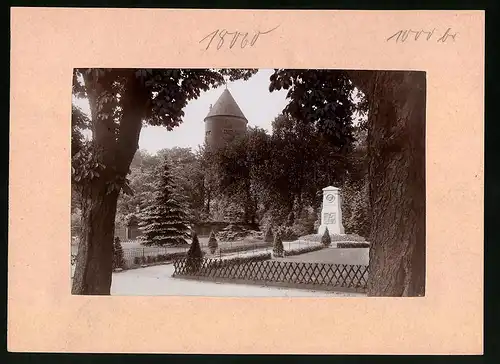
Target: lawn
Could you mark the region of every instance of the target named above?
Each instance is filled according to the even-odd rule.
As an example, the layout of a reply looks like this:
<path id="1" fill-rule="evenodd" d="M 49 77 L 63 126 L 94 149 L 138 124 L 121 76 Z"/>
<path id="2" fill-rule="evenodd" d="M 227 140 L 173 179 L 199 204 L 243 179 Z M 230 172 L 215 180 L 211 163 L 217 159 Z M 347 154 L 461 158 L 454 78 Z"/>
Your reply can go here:
<path id="1" fill-rule="evenodd" d="M 285 261 L 306 262 L 327 263 L 361 265 L 368 265 L 369 261 L 369 248 L 339 248 L 331 247 L 320 250 L 295 256 L 291 256 L 283 258 L 277 258 L 278 260 Z"/>
<path id="2" fill-rule="evenodd" d="M 143 246 L 137 241 L 125 241 L 121 243 L 124 252 L 125 266 L 128 268 L 142 264 L 136 262 L 136 258 L 147 257 L 154 257 L 159 255 L 177 253 L 186 253 L 191 245 L 166 247 Z M 219 242 L 219 249 L 215 255 L 211 255 L 208 248 L 208 237 L 201 237 L 199 239 L 202 250 L 206 253 L 207 257 L 220 257 L 228 255 L 237 255 L 262 251 L 270 247 L 270 244 L 263 241 L 250 237 L 242 240 L 231 242 Z M 71 254 L 76 256 L 78 249 L 77 244 L 71 244 Z"/>
<path id="3" fill-rule="evenodd" d="M 162 253 L 167 253 L 184 252 L 188 250 L 190 245 L 188 244 L 184 246 L 170 247 L 163 247 L 145 246 L 141 245 L 139 241 L 135 240 L 121 242 L 124 251 L 144 252 L 145 255 Z M 249 250 L 263 247 L 269 244 L 264 242 L 264 241 L 249 237 L 242 240 L 231 242 L 218 242 L 219 248 L 226 249 L 233 249 L 239 247 L 248 247 Z M 208 250 L 208 237 L 201 237 L 198 239 L 203 250 Z M 76 254 L 78 249 L 76 244 L 71 244 L 71 250 L 72 254 Z"/>

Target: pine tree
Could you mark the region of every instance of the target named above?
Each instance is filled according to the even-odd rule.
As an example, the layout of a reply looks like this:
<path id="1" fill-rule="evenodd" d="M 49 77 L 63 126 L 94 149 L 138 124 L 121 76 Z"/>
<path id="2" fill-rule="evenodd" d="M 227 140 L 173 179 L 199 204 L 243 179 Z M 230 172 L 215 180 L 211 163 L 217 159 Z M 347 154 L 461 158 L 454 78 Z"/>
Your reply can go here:
<path id="1" fill-rule="evenodd" d="M 218 248 L 218 244 L 214 231 L 211 231 L 208 242 L 208 246 L 210 250 L 211 254 L 214 254 L 217 248 Z"/>
<path id="2" fill-rule="evenodd" d="M 123 268 L 125 264 L 123 248 L 122 249 L 121 243 L 119 237 L 116 237 L 114 241 L 113 248 L 113 269 L 119 269 Z"/>
<path id="3" fill-rule="evenodd" d="M 331 245 L 331 239 L 328 228 L 326 227 L 322 237 L 321 239 L 321 243 L 326 247 Z"/>
<path id="4" fill-rule="evenodd" d="M 284 250 L 283 243 L 281 238 L 281 234 L 280 230 L 277 230 L 274 237 L 273 250 L 273 255 L 279 257 L 283 257 L 284 255 Z"/>
<path id="5" fill-rule="evenodd" d="M 159 179 L 154 187 L 156 188 L 152 205 L 146 208 L 142 214 L 142 220 L 140 224 L 143 232 L 143 244 L 149 246 L 153 245 L 157 246 L 187 244 L 186 238 L 189 238 L 188 213 L 182 197 L 177 193 L 174 179 L 168 161 L 164 158 L 158 170 Z"/>

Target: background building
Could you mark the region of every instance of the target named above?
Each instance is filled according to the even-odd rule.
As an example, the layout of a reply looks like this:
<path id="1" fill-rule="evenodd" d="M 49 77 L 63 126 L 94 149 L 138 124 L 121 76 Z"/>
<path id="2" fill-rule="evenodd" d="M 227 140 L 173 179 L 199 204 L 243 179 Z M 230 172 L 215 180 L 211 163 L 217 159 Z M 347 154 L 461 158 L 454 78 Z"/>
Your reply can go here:
<path id="1" fill-rule="evenodd" d="M 209 148 L 218 147 L 222 146 L 236 136 L 246 133 L 247 125 L 248 122 L 246 118 L 228 89 L 225 89 L 215 104 L 211 106 L 209 112 L 205 118 L 205 140 Z"/>

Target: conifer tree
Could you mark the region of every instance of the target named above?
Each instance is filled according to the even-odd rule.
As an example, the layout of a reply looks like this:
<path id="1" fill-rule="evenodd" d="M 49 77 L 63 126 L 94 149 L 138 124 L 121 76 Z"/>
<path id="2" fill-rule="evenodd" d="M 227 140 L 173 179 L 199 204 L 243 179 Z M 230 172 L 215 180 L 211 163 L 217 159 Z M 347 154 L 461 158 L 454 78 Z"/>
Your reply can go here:
<path id="1" fill-rule="evenodd" d="M 119 237 L 116 237 L 114 241 L 113 248 L 113 267 L 114 269 L 118 269 L 123 268 L 125 264 L 123 248 L 122 249 L 121 243 Z"/>
<path id="2" fill-rule="evenodd" d="M 196 232 L 193 231 L 192 236 L 192 242 L 189 249 L 186 255 L 190 258 L 202 258 L 203 254 L 201 248 Z"/>
<path id="3" fill-rule="evenodd" d="M 171 167 L 165 158 L 161 163 L 158 171 L 158 180 L 155 186 L 155 191 L 152 205 L 147 207 L 142 214 L 142 220 L 140 224 L 143 232 L 142 240 L 144 245 L 153 246 L 176 245 L 187 244 L 186 238 L 189 238 L 188 213 L 182 197 L 177 192 L 174 177 L 172 176 Z"/>
<path id="4" fill-rule="evenodd" d="M 218 248 L 218 244 L 214 231 L 211 231 L 209 238 L 208 244 L 211 254 L 214 254 L 217 248 Z"/>
<path id="5" fill-rule="evenodd" d="M 331 239 L 328 228 L 326 227 L 322 237 L 321 239 L 321 243 L 326 247 L 331 245 Z"/>
<path id="6" fill-rule="evenodd" d="M 284 250 L 283 243 L 281 237 L 281 231 L 279 230 L 277 230 L 274 237 L 273 251 L 273 255 L 279 257 L 283 257 L 284 255 Z"/>
<path id="7" fill-rule="evenodd" d="M 192 236 L 192 242 L 190 247 L 186 255 L 187 256 L 186 265 L 189 272 L 195 272 L 199 270 L 203 256 L 203 254 L 197 235 L 195 231 L 193 231 Z"/>

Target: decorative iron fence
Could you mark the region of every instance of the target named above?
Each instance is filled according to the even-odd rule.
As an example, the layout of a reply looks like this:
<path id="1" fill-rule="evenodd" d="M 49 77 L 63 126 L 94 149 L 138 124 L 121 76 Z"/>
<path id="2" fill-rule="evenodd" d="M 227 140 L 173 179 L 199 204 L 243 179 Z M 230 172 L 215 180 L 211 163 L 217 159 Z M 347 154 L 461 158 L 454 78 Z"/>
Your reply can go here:
<path id="1" fill-rule="evenodd" d="M 325 263 L 308 263 L 271 260 L 262 260 L 258 261 L 250 259 L 239 264 L 219 259 L 196 259 L 182 258 L 174 260 L 174 271 L 173 276 L 219 278 L 295 284 L 300 285 L 313 285 L 355 289 L 359 291 L 366 291 L 368 276 L 368 266 L 364 265 L 333 264 Z"/>

